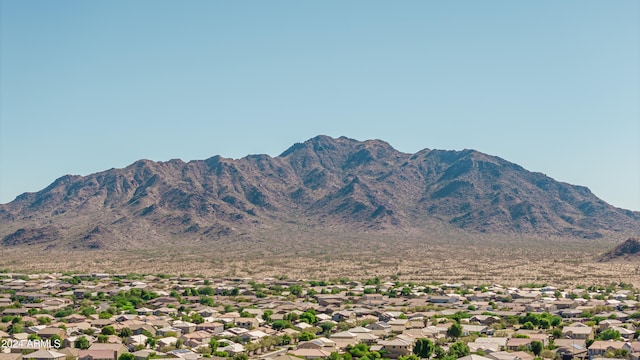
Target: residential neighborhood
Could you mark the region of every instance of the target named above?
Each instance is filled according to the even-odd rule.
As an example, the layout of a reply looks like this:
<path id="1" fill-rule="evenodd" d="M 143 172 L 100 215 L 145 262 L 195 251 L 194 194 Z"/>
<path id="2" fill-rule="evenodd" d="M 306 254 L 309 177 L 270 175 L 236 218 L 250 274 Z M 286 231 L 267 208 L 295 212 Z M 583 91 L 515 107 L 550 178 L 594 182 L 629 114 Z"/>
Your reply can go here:
<path id="1" fill-rule="evenodd" d="M 77 274 L 65 273 L 21 274 L 6 272 L 0 274 L 0 360 L 121 360 L 226 358 L 280 360 L 311 359 L 349 360 L 399 359 L 530 360 L 538 359 L 579 360 L 606 358 L 640 359 L 640 308 L 638 291 L 623 283 L 570 288 L 559 288 L 546 284 L 523 284 L 513 287 L 498 284 L 428 283 L 401 282 L 396 278 L 346 279 L 320 280 L 276 278 L 207 278 L 200 276 L 117 274 Z"/>

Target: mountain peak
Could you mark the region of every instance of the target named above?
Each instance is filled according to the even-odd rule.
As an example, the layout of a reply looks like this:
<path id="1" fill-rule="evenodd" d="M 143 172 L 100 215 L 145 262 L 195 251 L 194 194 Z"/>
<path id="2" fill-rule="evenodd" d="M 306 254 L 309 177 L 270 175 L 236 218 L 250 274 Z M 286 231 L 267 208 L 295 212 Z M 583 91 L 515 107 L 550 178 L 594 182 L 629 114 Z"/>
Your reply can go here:
<path id="1" fill-rule="evenodd" d="M 640 213 L 617 209 L 605 203 L 583 187 L 558 182 L 543 174 L 531 172 L 500 158 L 469 149 L 460 151 L 424 150 L 411 154 L 401 153 L 382 140 L 359 141 L 345 137 L 334 138 L 322 135 L 292 146 L 276 158 L 265 155 L 249 155 L 237 160 L 215 156 L 205 160 L 156 162 L 142 159 L 123 169 L 112 169 L 86 176 L 64 176 L 42 191 L 18 197 L 14 202 L 0 206 L 0 237 L 10 246 L 63 241 L 62 246 L 123 246 L 131 238 L 164 241 L 175 238 L 197 240 L 258 233 L 260 228 L 272 228 L 284 223 L 304 223 L 310 226 L 345 226 L 355 232 L 387 230 L 394 231 L 413 229 L 421 231 L 434 222 L 450 228 L 473 232 L 565 236 L 591 239 L 601 237 L 608 232 L 631 234 L 640 231 Z"/>

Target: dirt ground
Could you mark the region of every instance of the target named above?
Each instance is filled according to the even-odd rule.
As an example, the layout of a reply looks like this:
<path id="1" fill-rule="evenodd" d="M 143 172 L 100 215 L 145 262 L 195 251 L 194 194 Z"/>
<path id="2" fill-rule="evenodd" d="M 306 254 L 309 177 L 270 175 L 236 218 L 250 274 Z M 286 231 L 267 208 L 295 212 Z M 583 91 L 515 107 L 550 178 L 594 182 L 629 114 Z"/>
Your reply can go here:
<path id="1" fill-rule="evenodd" d="M 386 280 L 393 278 L 423 283 L 434 281 L 473 284 L 496 284 L 515 286 L 531 282 L 552 284 L 558 286 L 595 285 L 624 282 L 640 288 L 640 262 L 597 262 L 597 257 L 621 241 L 621 237 L 609 237 L 601 240 L 520 238 L 516 237 L 461 236 L 439 240 L 437 234 L 426 236 L 418 234 L 382 235 L 363 234 L 345 237 L 329 230 L 322 233 L 290 232 L 276 236 L 265 235 L 260 242 L 243 239 L 223 239 L 218 241 L 186 244 L 165 244 L 147 249 L 82 251 L 46 250 L 39 248 L 0 248 L 0 268 L 19 272 L 90 272 L 203 275 L 213 277 L 250 277 L 258 280 L 267 277 L 282 277 L 292 279 L 365 279 L 378 276 Z"/>

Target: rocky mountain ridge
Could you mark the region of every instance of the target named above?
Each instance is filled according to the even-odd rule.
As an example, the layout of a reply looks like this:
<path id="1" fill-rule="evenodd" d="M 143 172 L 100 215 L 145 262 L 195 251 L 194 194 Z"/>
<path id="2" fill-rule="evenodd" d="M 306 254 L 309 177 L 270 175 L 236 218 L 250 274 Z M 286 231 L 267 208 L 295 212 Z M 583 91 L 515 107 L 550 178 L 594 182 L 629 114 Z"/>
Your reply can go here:
<path id="1" fill-rule="evenodd" d="M 394 231 L 405 228 L 428 231 L 430 225 L 435 223 L 472 232 L 530 234 L 587 238 L 598 238 L 609 232 L 636 233 L 640 231 L 640 213 L 616 208 L 596 197 L 587 188 L 558 182 L 540 173 L 531 172 L 500 158 L 472 150 L 450 151 L 425 149 L 414 154 L 401 153 L 381 140 L 359 141 L 343 137 L 318 136 L 303 143 L 295 144 L 278 156 L 252 155 L 236 160 L 215 156 L 205 160 L 155 162 L 143 159 L 121 169 L 113 169 L 86 176 L 64 175 L 42 191 L 22 194 L 9 204 L 0 205 L 0 246 L 19 246 L 30 245 L 87 249 L 145 247 L 158 243 L 178 244 L 191 239 L 210 240 L 236 236 L 248 236 L 257 240 L 256 230 L 271 227 L 283 222 L 304 224 L 308 226 L 342 226 L 351 231 Z"/>

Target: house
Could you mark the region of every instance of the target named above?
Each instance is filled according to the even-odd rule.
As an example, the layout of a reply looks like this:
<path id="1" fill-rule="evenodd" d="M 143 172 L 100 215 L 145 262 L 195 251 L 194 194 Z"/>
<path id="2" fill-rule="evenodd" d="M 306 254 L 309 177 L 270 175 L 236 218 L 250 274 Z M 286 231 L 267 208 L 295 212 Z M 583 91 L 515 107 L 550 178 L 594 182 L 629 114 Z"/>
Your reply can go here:
<path id="1" fill-rule="evenodd" d="M 493 333 L 493 329 L 486 327 L 488 326 L 478 325 L 473 325 L 463 324 L 461 325 L 462 329 L 462 336 L 468 336 L 475 333 L 478 334 L 482 334 L 489 335 Z"/>
<path id="2" fill-rule="evenodd" d="M 262 331 L 258 330 L 252 330 L 254 331 L 249 331 L 239 336 L 243 340 L 243 342 L 250 341 L 255 341 L 268 336 L 268 334 Z"/>
<path id="3" fill-rule="evenodd" d="M 64 319 L 69 323 L 78 323 L 86 321 L 88 319 L 84 316 L 79 314 L 73 314 L 66 316 Z"/>
<path id="4" fill-rule="evenodd" d="M 154 310 L 153 315 L 158 316 L 167 316 L 176 315 L 178 312 L 177 308 L 161 307 Z"/>
<path id="5" fill-rule="evenodd" d="M 185 334 L 181 336 L 181 338 L 185 345 L 194 348 L 203 345 L 207 345 L 211 339 L 211 333 L 204 331 L 196 331 L 194 332 Z"/>
<path id="6" fill-rule="evenodd" d="M 167 355 L 171 355 L 172 357 L 179 358 L 185 360 L 198 360 L 202 356 L 190 350 L 186 349 L 177 349 L 167 352 Z"/>
<path id="7" fill-rule="evenodd" d="M 586 349 L 586 341 L 581 339 L 571 339 L 557 338 L 559 339 L 554 339 L 554 345 L 558 347 L 577 348 L 577 347 Z"/>
<path id="8" fill-rule="evenodd" d="M 61 353 L 51 350 L 39 350 L 32 353 L 23 356 L 23 360 L 64 360 L 66 356 L 65 354 Z"/>
<path id="9" fill-rule="evenodd" d="M 115 352 L 108 350 L 78 350 L 78 360 L 118 360 L 113 356 L 115 356 Z"/>
<path id="10" fill-rule="evenodd" d="M 583 310 L 579 309 L 569 309 L 565 310 L 560 310 L 558 313 L 561 317 L 566 318 L 576 318 L 581 316 L 583 312 Z"/>
<path id="11" fill-rule="evenodd" d="M 315 339 L 308 341 L 299 343 L 297 347 L 299 349 L 314 349 L 325 350 L 329 352 L 329 353 L 335 351 L 336 347 L 336 343 L 329 339 L 323 337 Z"/>
<path id="12" fill-rule="evenodd" d="M 460 298 L 456 296 L 431 296 L 428 301 L 432 303 L 439 304 L 448 304 L 457 302 Z"/>
<path id="13" fill-rule="evenodd" d="M 565 326 L 562 330 L 562 335 L 564 338 L 575 339 L 583 339 L 585 340 L 594 338 L 594 329 L 590 326 L 580 323 L 574 323 L 569 326 Z"/>
<path id="14" fill-rule="evenodd" d="M 157 340 L 157 345 L 160 347 L 162 347 L 174 345 L 177 343 L 178 338 L 172 336 L 170 337 L 164 337 Z"/>
<path id="15" fill-rule="evenodd" d="M 336 347 L 341 348 L 345 348 L 349 345 L 356 345 L 359 341 L 357 335 L 348 331 L 339 332 L 331 335 L 330 339 L 336 343 Z"/>
<path id="16" fill-rule="evenodd" d="M 381 342 L 382 350 L 384 350 L 389 358 L 397 359 L 400 356 L 406 356 L 412 354 L 413 348 L 413 341 L 406 338 L 401 337 L 397 337 L 397 338 Z"/>
<path id="17" fill-rule="evenodd" d="M 378 336 L 384 337 L 390 334 L 391 334 L 391 326 L 385 322 L 379 321 L 380 322 L 372 323 L 367 325 L 366 328 L 372 330 L 372 333 Z"/>
<path id="18" fill-rule="evenodd" d="M 61 338 L 63 339 L 67 337 L 67 334 L 65 330 L 61 328 L 55 327 L 47 327 L 37 332 L 37 334 L 40 338 L 45 339 L 50 339 L 53 335 L 57 335 Z"/>
<path id="19" fill-rule="evenodd" d="M 24 308 L 7 308 L 2 311 L 2 315 L 20 316 L 24 316 L 28 315 L 28 309 Z"/>
<path id="20" fill-rule="evenodd" d="M 240 344 L 235 343 L 231 342 L 227 342 L 227 345 L 218 348 L 218 352 L 219 351 L 227 352 L 230 356 L 232 356 L 236 354 L 244 352 L 244 348 L 245 347 Z"/>
<path id="21" fill-rule="evenodd" d="M 459 360 L 494 360 L 490 358 L 475 354 L 471 354 L 458 359 Z"/>
<path id="22" fill-rule="evenodd" d="M 257 318 L 253 318 L 247 317 L 248 318 L 239 317 L 235 319 L 235 324 L 239 327 L 247 329 L 247 330 L 251 330 L 256 328 L 259 326 L 259 322 Z"/>
<path id="23" fill-rule="evenodd" d="M 557 356 L 562 360 L 585 360 L 588 356 L 588 352 L 586 348 L 580 345 L 574 344 L 568 346 L 562 346 L 557 348 L 556 351 Z"/>
<path id="24" fill-rule="evenodd" d="M 604 320 L 599 323 L 599 327 L 600 331 L 602 331 L 616 326 L 618 327 L 622 325 L 622 321 L 615 319 L 606 319 L 608 320 Z"/>
<path id="25" fill-rule="evenodd" d="M 125 343 L 127 344 L 129 349 L 132 350 L 139 346 L 146 346 L 146 344 L 148 337 L 144 335 L 140 334 L 142 335 L 133 335 L 125 339 Z"/>
<path id="26" fill-rule="evenodd" d="M 196 328 L 196 324 L 189 322 L 180 321 L 176 321 L 172 324 L 172 328 L 173 327 L 180 329 L 183 334 L 188 334 L 186 333 L 194 332 Z"/>
<path id="27" fill-rule="evenodd" d="M 608 350 L 613 351 L 620 350 L 624 348 L 626 344 L 624 341 L 595 341 L 588 347 L 588 356 L 590 360 L 596 357 L 604 357 L 604 355 Z"/>
<path id="28" fill-rule="evenodd" d="M 363 343 L 372 344 L 376 343 L 379 338 L 378 336 L 373 333 L 373 330 L 367 328 L 361 327 L 356 327 L 349 330 L 350 333 L 355 334 L 359 342 Z"/>
<path id="29" fill-rule="evenodd" d="M 150 333 L 152 337 L 156 337 L 156 329 L 152 326 L 148 324 L 135 324 L 128 327 L 130 328 L 130 329 L 134 335 L 141 335 L 145 333 L 146 332 Z"/>
<path id="30" fill-rule="evenodd" d="M 535 341 L 534 339 L 528 338 L 511 338 L 507 340 L 506 348 L 507 350 L 512 351 L 517 351 L 519 347 L 523 346 L 528 347 L 530 347 L 531 342 Z"/>
<path id="31" fill-rule="evenodd" d="M 377 301 L 382 301 L 384 300 L 384 296 L 381 294 L 364 294 L 362 297 L 362 302 Z"/>
<path id="32" fill-rule="evenodd" d="M 166 354 L 154 350 L 144 349 L 132 353 L 133 356 L 134 354 L 134 360 L 146 360 L 152 358 L 161 358 L 165 357 Z"/>
<path id="33" fill-rule="evenodd" d="M 182 335 L 182 330 L 174 327 L 168 326 L 157 330 L 156 333 L 160 336 L 167 336 L 167 333 L 173 333 L 178 337 Z"/>
<path id="34" fill-rule="evenodd" d="M 486 315 L 476 315 L 470 318 L 470 322 L 476 322 L 480 324 L 485 326 L 489 326 L 495 323 L 499 323 L 501 320 L 500 318 L 496 316 Z"/>
<path id="35" fill-rule="evenodd" d="M 561 300 L 557 300 L 552 303 L 556 306 L 557 310 L 562 310 L 575 308 L 578 306 L 578 302 L 575 301 L 570 299 L 565 299 Z"/>
<path id="36" fill-rule="evenodd" d="M 21 360 L 23 359 L 23 355 L 20 353 L 1 353 L 0 351 L 0 360 Z"/>
<path id="37" fill-rule="evenodd" d="M 295 329 L 302 332 L 305 330 L 313 327 L 314 326 L 302 321 L 295 324 L 294 325 L 294 329 Z"/>
<path id="38" fill-rule="evenodd" d="M 514 354 L 516 353 L 514 352 L 498 351 L 498 352 L 487 353 L 486 357 L 493 360 L 523 360 L 522 358 Z"/>
<path id="39" fill-rule="evenodd" d="M 381 314 L 380 313 L 379 320 L 384 322 L 388 322 L 392 320 L 397 319 L 403 315 L 403 312 L 389 311 Z"/>
<path id="40" fill-rule="evenodd" d="M 98 328 L 103 328 L 104 326 L 113 325 L 114 321 L 111 319 L 97 319 L 91 321 L 91 326 Z"/>
<path id="41" fill-rule="evenodd" d="M 137 314 L 140 315 L 152 315 L 154 311 L 153 309 L 142 307 L 144 308 L 140 308 L 136 309 Z"/>
<path id="42" fill-rule="evenodd" d="M 387 322 L 387 324 L 391 327 L 391 331 L 397 333 L 401 333 L 408 328 L 408 326 L 410 322 L 408 319 L 395 319 Z"/>
<path id="43" fill-rule="evenodd" d="M 479 350 L 484 347 L 489 348 L 497 348 L 496 352 L 497 351 L 501 351 L 505 350 L 508 338 L 504 337 L 478 337 L 474 342 Z M 472 343 L 469 343 L 470 348 Z"/>
<path id="44" fill-rule="evenodd" d="M 634 338 L 635 334 L 635 331 L 625 328 L 616 326 L 612 326 L 611 329 L 619 332 L 622 338 L 628 341 L 630 341 Z"/>
<path id="45" fill-rule="evenodd" d="M 332 320 L 338 322 L 351 320 L 355 320 L 356 318 L 356 313 L 352 311 L 344 310 L 342 311 L 337 311 L 332 314 Z"/>
<path id="46" fill-rule="evenodd" d="M 288 353 L 294 356 L 306 359 L 323 359 L 328 357 L 332 353 L 330 351 L 318 349 L 299 348 L 295 350 Z"/>
<path id="47" fill-rule="evenodd" d="M 200 331 L 202 330 L 207 331 L 213 334 L 215 334 L 220 333 L 224 331 L 224 326 L 222 323 L 218 322 L 205 322 L 200 324 L 196 324 L 196 331 Z"/>
<path id="48" fill-rule="evenodd" d="M 89 348 L 88 350 L 106 350 L 111 351 L 116 359 L 118 358 L 124 353 L 128 351 L 126 347 L 122 344 L 106 343 L 93 343 Z"/>

